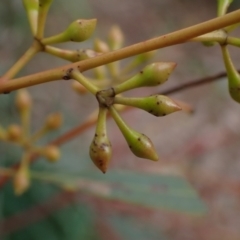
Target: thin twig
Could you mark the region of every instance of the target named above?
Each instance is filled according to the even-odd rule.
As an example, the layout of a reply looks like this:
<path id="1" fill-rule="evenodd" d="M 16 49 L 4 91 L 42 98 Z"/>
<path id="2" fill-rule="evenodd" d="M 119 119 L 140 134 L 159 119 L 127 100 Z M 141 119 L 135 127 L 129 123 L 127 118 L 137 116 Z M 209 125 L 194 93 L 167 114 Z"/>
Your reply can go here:
<path id="1" fill-rule="evenodd" d="M 206 84 L 213 82 L 217 80 L 220 80 L 228 75 L 227 74 L 226 72 L 222 72 L 215 75 L 202 78 L 192 81 L 190 81 L 179 86 L 174 87 L 164 91 L 160 92 L 162 94 L 167 95 L 171 94 L 184 90 Z M 240 73 L 240 70 L 237 71 Z"/>

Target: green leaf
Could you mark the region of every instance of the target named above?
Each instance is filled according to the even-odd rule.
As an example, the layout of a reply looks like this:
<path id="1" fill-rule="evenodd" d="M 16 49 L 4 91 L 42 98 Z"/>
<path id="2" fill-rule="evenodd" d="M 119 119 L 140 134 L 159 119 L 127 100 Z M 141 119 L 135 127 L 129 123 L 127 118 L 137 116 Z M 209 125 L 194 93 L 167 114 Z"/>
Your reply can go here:
<path id="1" fill-rule="evenodd" d="M 109 217 L 108 223 L 112 228 L 112 229 L 116 231 L 118 236 L 125 240 L 131 240 L 135 239 L 140 240 L 167 240 L 169 239 L 159 228 L 157 229 L 153 227 L 151 223 L 148 223 L 145 219 L 145 221 L 137 219 L 137 218 L 130 217 L 126 215 L 119 215 L 117 216 L 113 216 Z"/>
<path id="2" fill-rule="evenodd" d="M 27 219 L 22 219 L 23 222 L 27 221 L 25 228 L 21 227 L 19 230 L 18 227 L 5 237 L 4 240 L 55 240 L 77 240 L 81 239 L 96 240 L 101 239 L 97 236 L 97 232 L 92 230 L 95 226 L 94 222 L 95 214 L 90 207 L 80 202 L 79 203 L 64 207 L 57 211 L 48 214 L 37 222 L 33 221 L 28 222 Z M 59 188 L 40 182 L 32 181 L 32 187 L 26 193 L 19 197 L 14 196 L 11 184 L 7 184 L 1 194 L 1 218 L 6 218 L 15 215 L 43 202 L 47 202 L 50 198 L 59 192 Z M 46 210 L 47 209 L 43 208 L 41 209 L 37 209 L 36 213 L 43 212 L 43 217 Z M 2 233 L 8 229 L 1 229 Z"/>
<path id="3" fill-rule="evenodd" d="M 176 176 L 172 176 L 151 174 L 131 172 L 117 172 L 111 171 L 105 175 L 85 173 L 86 178 L 90 178 L 99 181 L 103 181 L 110 185 L 110 191 L 107 197 L 111 199 L 116 199 L 135 204 L 141 205 L 147 207 L 163 209 L 174 211 L 185 212 L 195 214 L 201 214 L 206 211 L 206 207 L 198 196 L 196 192 L 188 182 L 184 178 Z"/>
<path id="4" fill-rule="evenodd" d="M 163 175 L 150 174 L 125 171 L 110 171 L 105 175 L 95 172 L 83 171 L 77 178 L 60 176 L 58 178 L 62 183 L 66 182 L 66 185 L 72 186 L 77 189 L 78 188 L 88 193 L 102 197 L 107 200 L 118 200 L 132 204 L 135 204 L 140 206 L 165 210 L 176 212 L 182 212 L 190 214 L 198 215 L 206 213 L 206 207 L 190 184 L 184 178 L 179 176 Z"/>

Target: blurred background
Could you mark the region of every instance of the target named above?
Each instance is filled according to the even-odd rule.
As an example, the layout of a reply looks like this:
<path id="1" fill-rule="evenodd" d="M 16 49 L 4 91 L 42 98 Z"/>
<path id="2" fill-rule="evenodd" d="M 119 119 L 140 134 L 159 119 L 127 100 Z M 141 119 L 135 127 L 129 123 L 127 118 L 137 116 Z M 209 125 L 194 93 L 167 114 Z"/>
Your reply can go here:
<path id="1" fill-rule="evenodd" d="M 55 176 L 61 179 L 61 184 L 33 180 L 30 190 L 20 197 L 14 197 L 11 180 L 0 190 L 0 227 L 1 239 L 11 240 L 60 239 L 66 240 L 96 239 L 143 239 L 154 240 L 165 239 L 182 240 L 203 239 L 218 240 L 222 239 L 235 240 L 240 239 L 240 130 L 239 126 L 240 106 L 230 98 L 227 89 L 227 80 L 223 79 L 213 83 L 172 94 L 172 98 L 188 102 L 193 108 L 195 113 L 178 112 L 163 118 L 155 118 L 140 110 L 127 111 L 121 115 L 131 127 L 148 135 L 154 143 L 161 160 L 157 163 L 135 157 L 128 149 L 127 144 L 113 121 L 108 120 L 108 130 L 113 149 L 113 158 L 107 174 L 103 176 L 93 165 L 88 155 L 88 149 L 94 133 L 94 126 L 61 147 L 61 160 L 55 164 L 47 163 L 41 158 L 32 165 L 32 170 Z M 58 46 L 69 49 L 92 48 L 94 37 L 105 40 L 109 30 L 113 24 L 119 25 L 125 34 L 125 46 L 129 45 L 216 17 L 217 1 L 197 0 L 166 1 L 148 0 L 120 1 L 114 0 L 68 0 L 58 0 L 53 3 L 47 20 L 46 37 L 55 34 L 66 28 L 71 21 L 80 18 L 98 18 L 96 33 L 90 40 L 82 43 L 59 44 Z M 97 107 L 96 99 L 87 94 L 80 96 L 71 89 L 71 81 L 57 81 L 28 88 L 32 96 L 34 103 L 32 114 L 32 131 L 40 128 L 49 113 L 60 111 L 64 114 L 64 124 L 62 128 L 42 140 L 41 144 L 44 144 L 83 122 Z M 130 96 L 144 96 L 224 71 L 224 66 L 219 46 L 206 47 L 199 43 L 187 43 L 159 50 L 152 61 L 172 61 L 177 63 L 177 67 L 166 84 L 158 88 L 131 92 Z M 0 28 L 1 32 L 0 43 L 0 71 L 2 75 L 21 56 L 31 43 L 31 34 L 21 1 L 0 1 Z M 66 64 L 68 62 L 40 52 L 22 71 L 19 76 L 30 74 Z M 0 122 L 3 126 L 20 121 L 14 104 L 15 92 L 0 96 Z M 19 161 L 20 150 L 6 143 L 0 143 L 1 166 L 7 167 Z M 230 53 L 236 67 L 240 67 L 240 57 L 238 49 L 230 47 Z M 228 11 L 240 8 L 240 1 L 235 1 Z M 232 34 L 239 37 L 239 29 Z M 123 66 L 130 59 L 122 61 Z"/>

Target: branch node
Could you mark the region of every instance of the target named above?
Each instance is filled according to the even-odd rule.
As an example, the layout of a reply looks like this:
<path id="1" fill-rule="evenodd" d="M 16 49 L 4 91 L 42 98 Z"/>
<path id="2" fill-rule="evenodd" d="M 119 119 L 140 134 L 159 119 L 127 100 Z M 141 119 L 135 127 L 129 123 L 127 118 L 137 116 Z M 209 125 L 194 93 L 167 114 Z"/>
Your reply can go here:
<path id="1" fill-rule="evenodd" d="M 65 75 L 63 77 L 64 80 L 70 80 L 71 78 L 71 74 L 73 70 L 73 68 L 70 68 L 65 71 Z"/>
<path id="2" fill-rule="evenodd" d="M 108 108 L 113 105 L 114 101 L 115 93 L 114 88 L 111 87 L 111 88 L 99 91 L 96 93 L 96 97 L 98 101 L 100 106 L 102 107 L 106 107 Z"/>

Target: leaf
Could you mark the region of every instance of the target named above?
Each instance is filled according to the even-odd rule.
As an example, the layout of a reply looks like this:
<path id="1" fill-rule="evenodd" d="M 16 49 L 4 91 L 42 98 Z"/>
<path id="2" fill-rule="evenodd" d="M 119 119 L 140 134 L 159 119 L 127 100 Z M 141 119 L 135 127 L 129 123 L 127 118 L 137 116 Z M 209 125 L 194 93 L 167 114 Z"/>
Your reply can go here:
<path id="1" fill-rule="evenodd" d="M 147 220 L 143 221 L 141 221 L 136 218 L 130 217 L 126 215 L 120 215 L 116 216 L 112 216 L 108 218 L 108 223 L 112 228 L 114 230 L 119 234 L 117 235 L 123 238 L 121 239 L 127 240 L 131 240 L 135 239 L 140 240 L 160 240 L 158 239 L 164 240 L 168 240 L 169 238 L 159 229 L 154 228 L 154 227 L 150 225 L 152 224 L 147 222 Z"/>
<path id="2" fill-rule="evenodd" d="M 49 215 L 47 214 L 44 218 L 37 222 L 28 223 L 25 228 L 21 227 L 19 231 L 18 227 L 4 238 L 4 240 L 45 240 L 77 240 L 81 239 L 98 240 L 97 232 L 91 231 L 95 227 L 94 223 L 95 215 L 91 208 L 81 203 L 73 204 L 69 206 L 61 208 L 59 211 L 53 212 Z M 9 217 L 22 212 L 26 209 L 28 209 L 35 205 L 45 202 L 60 191 L 59 189 L 48 184 L 44 184 L 40 182 L 33 181 L 33 185 L 32 188 L 20 197 L 14 196 L 11 184 L 7 184 L 4 189 L 4 193 L 2 192 L 2 197 L 4 195 L 1 207 L 2 212 L 1 217 Z M 48 211 L 44 208 L 37 210 L 41 212 Z M 1 229 L 1 233 L 7 230 L 8 229 Z M 26 219 L 22 219 L 23 222 L 28 220 Z M 39 212 L 35 213 L 39 215 Z M 0 239 L 2 239 L 1 235 Z"/>
<path id="3" fill-rule="evenodd" d="M 162 209 L 198 214 L 204 213 L 206 209 L 203 203 L 198 196 L 196 192 L 185 179 L 181 177 L 175 176 L 158 175 L 132 172 L 113 172 L 113 171 L 105 176 L 100 175 L 96 176 L 91 175 L 92 179 L 100 180 L 110 184 L 111 188 L 111 191 L 108 198 L 116 199 L 148 207 L 152 207 Z"/>
<path id="4" fill-rule="evenodd" d="M 62 176 L 58 178 L 63 182 L 71 183 L 76 189 L 79 188 L 83 191 L 111 200 L 111 199 L 123 201 L 131 204 L 135 204 L 140 206 L 160 209 L 177 212 L 182 212 L 197 215 L 206 213 L 206 207 L 190 184 L 184 178 L 179 176 L 161 175 L 141 173 L 126 171 L 109 171 L 106 175 L 94 172 L 85 171 L 79 174 L 79 177 L 75 177 L 67 178 Z"/>

